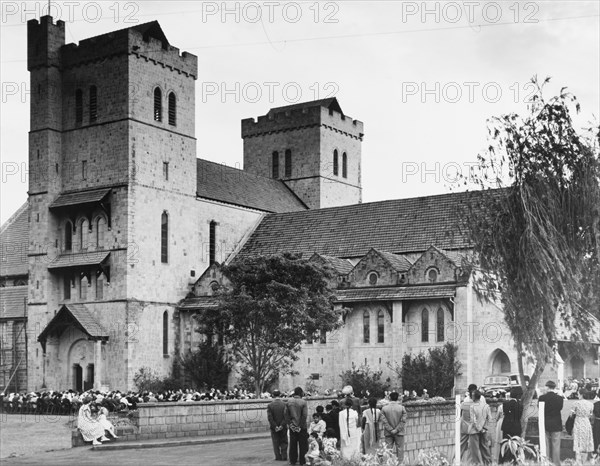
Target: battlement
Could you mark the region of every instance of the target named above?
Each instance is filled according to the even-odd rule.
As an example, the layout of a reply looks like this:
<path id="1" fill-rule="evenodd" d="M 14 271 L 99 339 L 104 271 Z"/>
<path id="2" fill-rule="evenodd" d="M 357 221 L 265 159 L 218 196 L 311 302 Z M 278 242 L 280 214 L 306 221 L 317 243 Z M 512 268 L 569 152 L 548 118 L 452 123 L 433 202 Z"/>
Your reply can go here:
<path id="1" fill-rule="evenodd" d="M 51 16 L 42 16 L 40 20 L 32 19 L 27 22 L 27 66 L 29 71 L 41 67 L 55 66 L 60 67 L 60 52 L 65 42 L 65 25 L 64 21 L 58 20 L 55 25 Z"/>
<path id="2" fill-rule="evenodd" d="M 363 123 L 358 120 L 354 120 L 341 112 L 316 103 L 313 107 L 310 102 L 292 107 L 289 108 L 273 109 L 263 116 L 259 116 L 257 119 L 249 118 L 242 120 L 242 139 L 258 136 L 275 132 L 286 131 L 314 126 L 326 126 L 347 134 L 358 139 L 362 140 L 363 136 Z"/>
<path id="3" fill-rule="evenodd" d="M 62 66 L 67 68 L 90 62 L 101 60 L 112 56 L 132 54 L 138 57 L 161 65 L 184 74 L 197 78 L 197 57 L 187 52 L 180 53 L 180 49 L 170 45 L 157 21 L 137 26 L 112 32 L 80 41 L 78 45 L 74 44 L 68 44 L 63 48 L 62 59 Z"/>

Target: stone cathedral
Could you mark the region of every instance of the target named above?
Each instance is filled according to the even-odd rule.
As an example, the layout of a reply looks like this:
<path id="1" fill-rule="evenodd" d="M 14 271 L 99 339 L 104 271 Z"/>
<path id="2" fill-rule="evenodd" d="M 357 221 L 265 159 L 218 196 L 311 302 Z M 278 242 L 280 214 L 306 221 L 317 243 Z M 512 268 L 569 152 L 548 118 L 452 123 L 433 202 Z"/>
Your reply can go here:
<path id="1" fill-rule="evenodd" d="M 65 24 L 48 16 L 28 22 L 27 64 L 31 80 L 28 201 L 1 227 L 0 390 L 83 389 L 93 388 L 134 389 L 133 375 L 147 365 L 165 376 L 172 370 L 174 356 L 192 350 L 200 340 L 191 317 L 199 310 L 216 305 L 211 292 L 220 279 L 219 265 L 236 257 L 289 251 L 330 265 L 336 272 L 336 303 L 345 309 L 343 328 L 332 334 L 320 334 L 304 344 L 296 368 L 300 374 L 280 380 L 282 388 L 305 384 L 307 378 L 325 389 L 339 385 L 339 373 L 357 364 L 389 372 L 386 363 L 400 361 L 406 352 L 418 352 L 453 341 L 458 345 L 463 374 L 457 381 L 457 387 L 483 382 L 485 375 L 517 372 L 516 354 L 499 307 L 476 299 L 470 277 L 461 266 L 461 257 L 470 250 L 468 240 L 456 227 L 456 208 L 466 199 L 464 193 L 362 203 L 361 172 L 361 145 L 364 135 L 363 123 L 345 114 L 336 98 L 272 108 L 265 115 L 242 120 L 243 171 L 196 158 L 195 86 L 198 75 L 197 57 L 172 46 L 156 21 L 82 40 L 79 44 L 65 44 Z M 570 354 L 560 346 L 563 363 L 547 376 L 598 377 L 598 353 Z"/>

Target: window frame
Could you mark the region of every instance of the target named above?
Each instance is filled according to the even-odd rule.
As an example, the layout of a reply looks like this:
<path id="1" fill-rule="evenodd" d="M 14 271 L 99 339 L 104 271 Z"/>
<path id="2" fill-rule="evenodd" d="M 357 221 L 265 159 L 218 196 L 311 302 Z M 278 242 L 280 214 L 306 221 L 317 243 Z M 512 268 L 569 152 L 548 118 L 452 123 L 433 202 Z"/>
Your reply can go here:
<path id="1" fill-rule="evenodd" d="M 370 313 L 367 309 L 363 313 L 363 344 L 370 344 Z"/>
<path id="2" fill-rule="evenodd" d="M 166 264 L 168 263 L 169 249 L 168 245 L 169 225 L 169 216 L 168 211 L 164 210 L 161 215 L 160 249 L 161 259 L 161 263 Z"/>
<path id="3" fill-rule="evenodd" d="M 168 124 L 171 126 L 177 126 L 177 99 L 175 94 L 172 90 L 168 95 Z"/>
<path id="4" fill-rule="evenodd" d="M 154 88 L 153 97 L 153 120 L 157 122 L 162 122 L 163 117 L 162 112 L 162 90 L 158 86 Z"/>
<path id="5" fill-rule="evenodd" d="M 334 176 L 338 176 L 339 172 L 339 163 L 338 150 L 336 149 L 334 149 L 333 156 L 333 174 Z"/>
<path id="6" fill-rule="evenodd" d="M 385 318 L 383 310 L 379 310 L 377 316 L 377 342 L 380 343 L 384 343 L 385 341 Z"/>
<path id="7" fill-rule="evenodd" d="M 421 342 L 425 343 L 429 342 L 429 309 L 425 307 L 425 308 L 422 309 L 421 314 Z"/>

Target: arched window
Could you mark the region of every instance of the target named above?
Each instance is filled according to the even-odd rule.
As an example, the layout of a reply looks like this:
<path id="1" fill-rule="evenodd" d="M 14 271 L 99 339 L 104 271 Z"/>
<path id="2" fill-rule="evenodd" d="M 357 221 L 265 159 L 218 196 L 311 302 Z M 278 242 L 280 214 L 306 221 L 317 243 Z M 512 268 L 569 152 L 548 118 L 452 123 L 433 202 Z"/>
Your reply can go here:
<path id="1" fill-rule="evenodd" d="M 80 229 L 79 240 L 79 249 L 83 251 L 87 249 L 88 243 L 89 229 L 87 220 L 83 219 L 79 225 Z"/>
<path id="2" fill-rule="evenodd" d="M 65 224 L 64 251 L 71 251 L 72 249 L 72 238 L 73 232 L 72 225 L 70 221 L 67 221 Z"/>
<path id="3" fill-rule="evenodd" d="M 292 156 L 291 151 L 292 150 L 288 149 L 285 152 L 285 164 L 284 173 L 286 178 L 290 178 L 292 175 Z"/>
<path id="4" fill-rule="evenodd" d="M 89 119 L 90 123 L 96 122 L 97 120 L 97 90 L 96 86 L 91 86 L 89 90 L 90 94 L 89 99 L 90 97 L 89 104 Z"/>
<path id="5" fill-rule="evenodd" d="M 70 300 L 71 298 L 72 278 L 72 274 L 68 273 L 63 276 L 63 291 L 64 299 L 66 300 Z"/>
<path id="6" fill-rule="evenodd" d="M 81 124 L 83 120 L 83 93 L 81 89 L 77 89 L 75 93 L 75 120 L 77 125 Z"/>
<path id="7" fill-rule="evenodd" d="M 80 300 L 83 301 L 87 300 L 87 295 L 89 283 L 87 276 L 83 275 L 80 279 L 80 283 L 79 296 Z"/>
<path id="8" fill-rule="evenodd" d="M 344 152 L 342 156 L 342 176 L 343 178 L 347 178 L 347 154 Z"/>
<path id="9" fill-rule="evenodd" d="M 160 89 L 161 88 L 156 87 L 154 91 L 154 120 L 160 122 L 162 121 L 162 93 Z"/>
<path id="10" fill-rule="evenodd" d="M 175 126 L 176 124 L 176 97 L 174 93 L 170 91 L 168 98 L 168 119 L 169 125 Z"/>
<path id="11" fill-rule="evenodd" d="M 421 317 L 421 324 L 422 342 L 428 342 L 429 340 L 429 313 L 427 308 L 426 308 L 422 310 Z"/>
<path id="12" fill-rule="evenodd" d="M 384 312 L 381 310 L 378 311 L 377 319 L 378 339 L 378 343 L 384 343 L 384 329 L 385 331 L 384 322 Z"/>
<path id="13" fill-rule="evenodd" d="M 370 343 L 370 315 L 368 311 L 364 311 L 363 316 L 363 343 Z"/>
<path id="14" fill-rule="evenodd" d="M 161 263 L 168 263 L 168 233 L 169 229 L 168 222 L 168 215 L 165 210 L 161 216 Z"/>
<path id="15" fill-rule="evenodd" d="M 216 228 L 217 224 L 214 220 L 209 223 L 209 264 L 213 264 L 216 259 Z"/>
<path id="16" fill-rule="evenodd" d="M 335 149 L 333 155 L 333 175 L 337 176 L 339 172 L 339 168 L 338 153 L 337 149 Z"/>
<path id="17" fill-rule="evenodd" d="M 96 300 L 101 300 L 103 299 L 104 279 L 104 275 L 105 274 L 101 273 L 96 276 Z"/>
<path id="18" fill-rule="evenodd" d="M 277 151 L 272 152 L 272 178 L 277 179 L 279 178 L 279 155 Z"/>
<path id="19" fill-rule="evenodd" d="M 440 307 L 437 312 L 437 341 L 440 342 L 444 341 L 445 337 L 444 333 L 445 323 L 445 319 L 444 310 Z"/>
<path id="20" fill-rule="evenodd" d="M 102 217 L 98 217 L 96 221 L 96 248 L 99 249 L 104 249 L 105 232 L 106 226 L 106 220 Z"/>
<path id="21" fill-rule="evenodd" d="M 164 311 L 163 316 L 163 355 L 168 355 L 169 353 L 168 337 L 169 323 L 169 318 L 168 311 Z"/>

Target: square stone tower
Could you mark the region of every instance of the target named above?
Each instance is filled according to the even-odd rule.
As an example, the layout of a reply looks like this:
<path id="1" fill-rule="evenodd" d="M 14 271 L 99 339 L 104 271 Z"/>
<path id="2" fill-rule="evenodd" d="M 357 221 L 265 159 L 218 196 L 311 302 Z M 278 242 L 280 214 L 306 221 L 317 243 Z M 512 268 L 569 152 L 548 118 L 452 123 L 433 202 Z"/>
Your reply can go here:
<path id="1" fill-rule="evenodd" d="M 190 271 L 199 260 L 192 252 L 193 235 L 181 220 L 196 198 L 195 81 L 197 77 L 197 57 L 172 47 L 156 21 L 82 40 L 79 44 L 65 45 L 65 23 L 47 16 L 28 22 L 28 67 L 31 79 L 31 126 L 29 136 L 30 183 L 29 188 L 30 223 L 28 320 L 29 388 L 86 388 L 106 385 L 122 389 L 131 386 L 133 373 L 143 364 L 168 373 L 174 341 L 168 339 L 176 303 L 187 293 Z"/>
<path id="2" fill-rule="evenodd" d="M 242 120 L 242 137 L 244 141 L 244 170 L 258 175 L 280 179 L 311 209 L 340 206 L 361 203 L 362 199 L 361 174 L 361 145 L 364 134 L 362 122 L 352 119 L 344 114 L 335 97 L 272 109 L 264 116 Z"/>

